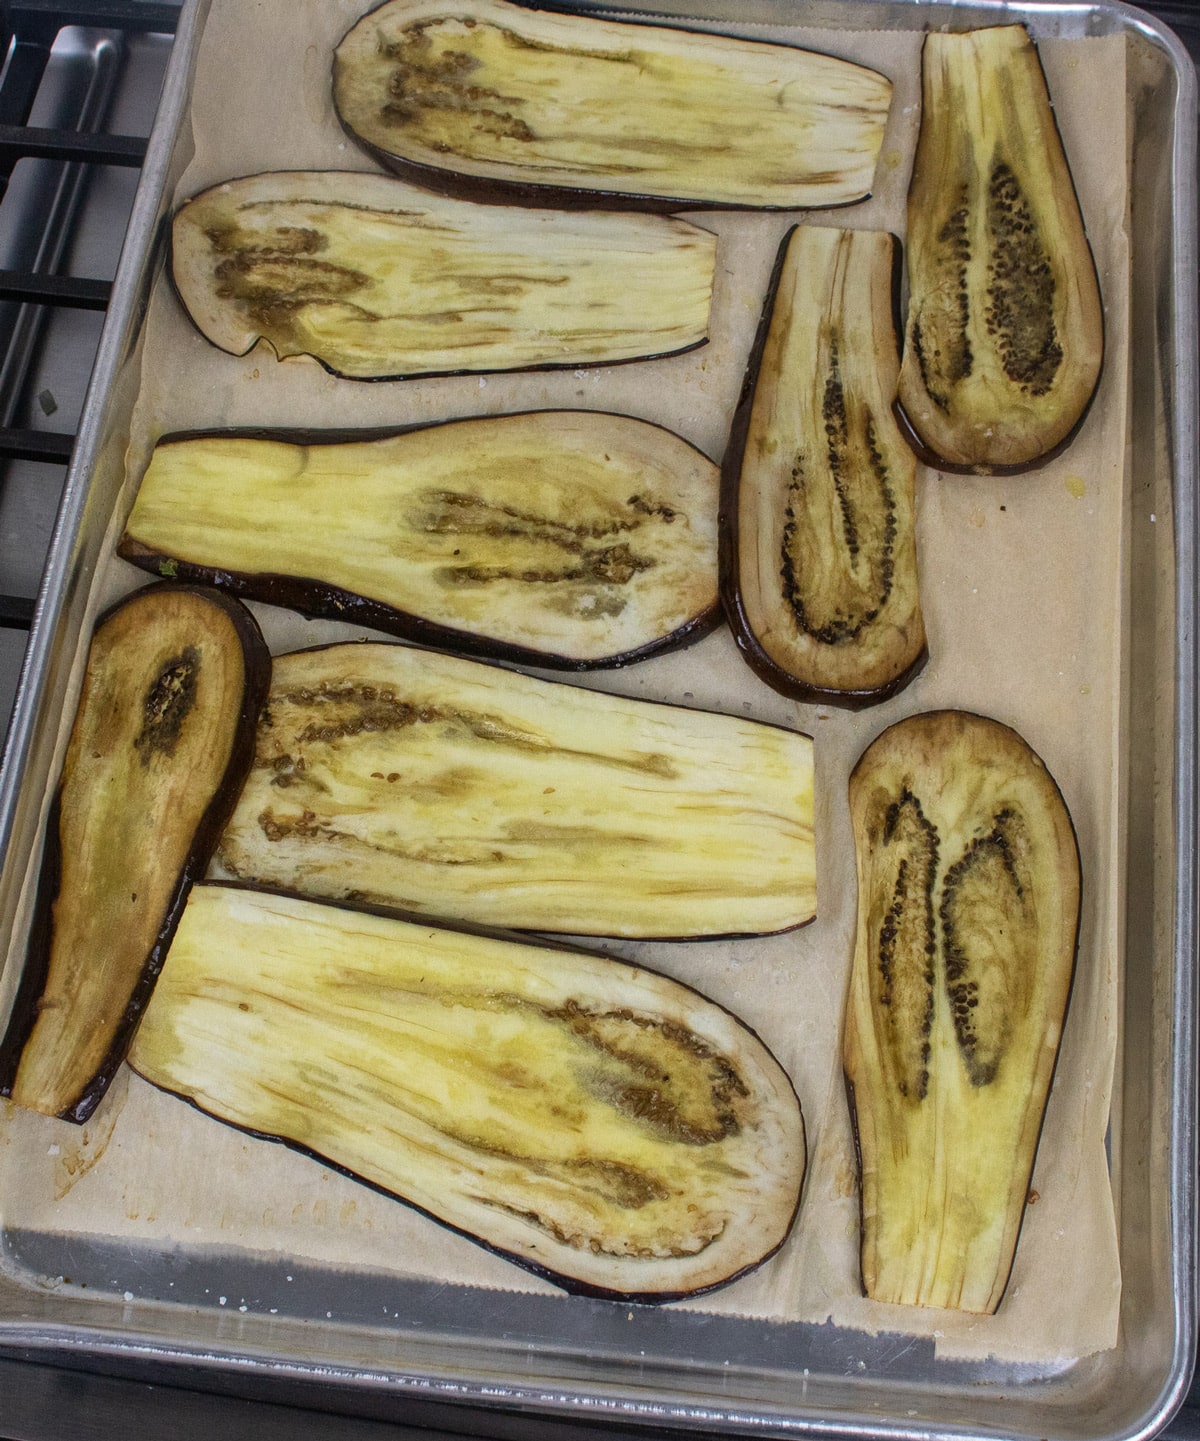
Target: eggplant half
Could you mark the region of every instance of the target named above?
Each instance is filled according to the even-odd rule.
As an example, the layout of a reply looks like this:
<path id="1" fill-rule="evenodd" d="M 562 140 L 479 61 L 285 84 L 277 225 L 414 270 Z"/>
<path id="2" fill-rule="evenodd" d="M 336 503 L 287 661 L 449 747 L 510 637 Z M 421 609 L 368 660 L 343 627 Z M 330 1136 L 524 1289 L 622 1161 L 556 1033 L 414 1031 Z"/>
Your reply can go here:
<path id="1" fill-rule="evenodd" d="M 783 1243 L 798 1206 L 806 1161 L 801 1110 L 788 1077 L 759 1039 L 730 1013 L 675 981 L 613 959 L 421 925 L 251 890 L 205 885 L 194 890 L 129 1060 L 142 1076 L 223 1121 L 311 1154 L 571 1291 L 647 1301 L 673 1300 L 722 1286 L 762 1262 Z"/>
<path id="2" fill-rule="evenodd" d="M 1099 379 L 1103 355 L 1103 315 L 1096 269 L 1036 48 L 1022 26 L 1007 26 L 956 34 L 929 34 L 923 48 L 921 123 L 908 199 L 907 255 L 909 306 L 897 405 L 899 419 L 921 459 L 948 472 L 1017 473 L 1040 464 L 1069 442 L 1087 412 Z"/>
<path id="3" fill-rule="evenodd" d="M 722 506 L 722 582 L 727 615 L 741 652 L 761 679 L 786 695 L 858 708 L 896 693 L 920 670 L 928 654 L 918 584 L 915 520 L 915 461 L 891 415 L 899 359 L 894 312 L 898 244 L 889 233 L 798 227 L 783 242 L 726 454 Z"/>
<path id="4" fill-rule="evenodd" d="M 26 965 L 0 1052 L 0 1090 L 24 1107 L 82 1124 L 98 1105 L 121 1060 L 151 990 L 193 880 L 203 874 L 252 760 L 255 726 L 269 678 L 270 658 L 253 617 L 236 600 L 185 586 L 155 585 L 135 593 L 101 618 L 91 642 L 81 696 L 49 816 Z"/>
<path id="5" fill-rule="evenodd" d="M 857 936 L 844 1032 L 844 1065 L 860 1163 L 862 1280 L 866 1295 L 880 1301 L 991 1314 L 1002 1299 L 1011 1270 L 1072 984 L 1080 906 L 1080 863 L 1074 830 L 1063 798 L 1040 758 L 1008 726 L 975 715 L 950 711 L 916 715 L 888 729 L 864 752 L 850 778 L 850 801 L 859 886 Z"/>
<path id="6" fill-rule="evenodd" d="M 811 920 L 815 905 L 812 742 L 808 736 L 744 719 L 612 696 L 401 646 L 351 643 L 278 656 L 259 731 L 254 766 L 217 852 L 228 875 L 278 889 L 511 928 L 630 937 L 712 936 L 779 931 Z"/>
<path id="7" fill-rule="evenodd" d="M 893 90 L 888 79 L 860 65 L 790 47 L 508 4 L 503 0 L 393 0 L 368 14 L 351 29 L 336 50 L 333 77 L 334 104 L 347 131 L 377 160 L 424 185 L 486 201 L 514 199 L 533 204 L 800 208 L 851 204 L 869 195 Z"/>
<path id="8" fill-rule="evenodd" d="M 593 412 L 554 411 L 449 422 L 368 441 L 310 444 L 316 437 L 210 434 L 161 442 L 153 453 L 119 548 L 124 557 L 145 568 L 210 582 L 247 597 L 321 616 L 357 622 L 401 637 L 469 653 L 572 670 L 621 665 L 685 644 L 712 630 L 719 617 L 716 549 L 717 467 L 680 437 L 645 421 Z"/>
<path id="9" fill-rule="evenodd" d="M 179 297 L 194 323 L 213 345 L 240 356 L 264 339 L 279 357 L 311 356 L 336 375 L 358 379 L 606 364 L 690 350 L 706 341 L 716 237 L 688 223 L 663 217 L 485 207 L 435 196 L 386 177 L 354 172 L 277 172 L 232 180 L 201 193 L 178 210 L 172 228 L 172 275 Z"/>

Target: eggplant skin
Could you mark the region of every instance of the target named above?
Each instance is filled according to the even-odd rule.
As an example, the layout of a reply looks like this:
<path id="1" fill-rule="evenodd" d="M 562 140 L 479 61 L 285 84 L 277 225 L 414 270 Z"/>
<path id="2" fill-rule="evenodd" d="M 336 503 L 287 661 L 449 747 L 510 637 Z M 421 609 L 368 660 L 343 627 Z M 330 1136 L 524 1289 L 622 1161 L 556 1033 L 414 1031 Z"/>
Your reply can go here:
<path id="1" fill-rule="evenodd" d="M 843 1037 L 843 1063 L 860 1170 L 863 1293 L 879 1301 L 992 1314 L 1001 1303 L 1011 1271 L 1073 982 L 1081 900 L 1080 855 L 1069 811 L 1045 765 L 1016 732 L 996 721 L 963 711 L 917 714 L 888 729 L 867 748 L 850 777 L 850 803 L 859 885 L 857 934 Z"/>
<path id="2" fill-rule="evenodd" d="M 389 644 L 349 643 L 276 656 L 253 767 L 216 853 L 225 873 L 247 882 L 334 901 L 364 901 L 402 911 L 526 930 L 645 938 L 718 937 L 782 931 L 811 921 L 816 905 L 812 740 L 803 734 L 740 718 L 603 694 L 478 663 Z"/>
<path id="3" fill-rule="evenodd" d="M 896 695 L 920 672 L 929 657 L 918 582 L 914 459 L 890 412 L 899 362 L 895 308 L 898 291 L 899 243 L 890 233 L 796 226 L 781 243 L 723 463 L 720 530 L 722 599 L 739 651 L 762 681 L 791 698 L 858 709 Z"/>
<path id="4" fill-rule="evenodd" d="M 244 356 L 262 339 L 280 360 L 307 356 L 338 377 L 360 380 L 604 365 L 682 353 L 707 342 L 716 236 L 682 220 L 594 211 L 573 213 L 481 206 L 436 196 L 385 176 L 362 173 L 292 171 L 243 176 L 214 186 L 181 205 L 172 223 L 171 277 L 178 297 L 195 326 L 215 347 Z"/>
<path id="5" fill-rule="evenodd" d="M 922 115 L 908 200 L 907 262 L 909 297 L 904 356 L 895 404 L 898 422 L 920 459 L 950 473 L 1016 474 L 1043 464 L 1070 443 L 1086 416 L 1098 386 L 1104 351 L 1104 317 L 1096 268 L 1037 50 L 1023 26 L 1015 25 L 925 37 L 922 65 Z"/>
<path id="6" fill-rule="evenodd" d="M 334 53 L 334 104 L 346 132 L 382 165 L 427 188 L 484 202 L 567 207 L 599 205 L 645 209 L 721 208 L 794 209 L 854 204 L 870 193 L 891 100 L 892 85 L 884 76 L 853 63 L 789 46 L 555 12 L 492 0 L 395 0 L 368 13 L 350 29 Z"/>
<path id="7" fill-rule="evenodd" d="M 269 685 L 270 657 L 256 622 L 241 603 L 207 589 L 160 583 L 135 592 L 104 613 L 95 627 L 78 711 L 49 813 L 26 962 L 0 1049 L 0 1092 L 27 1108 L 82 1124 L 93 1114 L 119 1065 L 150 995 L 193 881 L 203 875 L 253 759 L 255 725 Z"/>
<path id="8" fill-rule="evenodd" d="M 204 884 L 194 889 L 129 1059 L 139 1075 L 228 1124 L 317 1158 L 573 1293 L 648 1302 L 671 1301 L 722 1287 L 759 1265 L 782 1246 L 797 1214 L 806 1161 L 803 1117 L 791 1081 L 757 1036 L 728 1012 L 683 984 L 607 957 L 334 907 L 248 888 Z"/>
<path id="9" fill-rule="evenodd" d="M 719 623 L 716 517 L 719 477 L 715 464 L 680 437 L 646 421 L 588 411 L 542 411 L 418 426 L 400 434 L 317 443 L 313 433 L 212 433 L 165 439 L 156 447 L 119 546 L 121 556 L 149 570 L 170 572 L 310 615 L 359 623 L 401 638 L 467 654 L 569 670 L 619 667 L 696 641 Z"/>

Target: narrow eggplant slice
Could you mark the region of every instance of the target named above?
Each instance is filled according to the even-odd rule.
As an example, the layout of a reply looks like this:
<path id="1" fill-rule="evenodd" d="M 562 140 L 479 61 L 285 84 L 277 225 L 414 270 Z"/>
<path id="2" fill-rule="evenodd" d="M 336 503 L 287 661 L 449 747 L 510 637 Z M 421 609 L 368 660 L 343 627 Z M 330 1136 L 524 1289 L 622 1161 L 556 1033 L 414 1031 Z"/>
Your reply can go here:
<path id="1" fill-rule="evenodd" d="M 844 1064 L 859 1154 L 862 1216 L 861 1275 L 866 1295 L 885 1302 L 994 1313 L 1002 1298 L 1010 1273 L 1070 994 L 1080 907 L 1080 865 L 1074 829 L 1060 792 L 1040 759 L 1014 731 L 994 721 L 959 711 L 915 715 L 884 732 L 863 754 L 850 779 L 850 803 L 858 866 L 858 930 L 844 1035 Z"/>
<path id="2" fill-rule="evenodd" d="M 177 291 L 193 322 L 215 346 L 240 356 L 265 339 L 280 358 L 309 355 L 335 374 L 356 379 L 606 364 L 690 350 L 706 341 L 715 252 L 715 236 L 680 220 L 592 211 L 573 213 L 481 206 L 437 197 L 383 176 L 345 172 L 278 172 L 241 178 L 213 187 L 182 206 L 173 223 L 172 273 Z"/>
<path id="3" fill-rule="evenodd" d="M 155 450 L 120 545 L 120 554 L 150 570 L 162 569 L 314 615 L 355 621 L 413 640 L 480 655 L 573 670 L 622 665 L 693 641 L 719 620 L 716 548 L 717 469 L 706 457 L 673 433 L 640 420 L 591 412 L 556 411 L 451 422 L 370 441 L 312 445 L 248 435 L 213 434 L 161 443 Z"/>
<path id="4" fill-rule="evenodd" d="M 915 462 L 890 412 L 899 364 L 894 311 L 897 242 L 890 234 L 804 227 L 792 230 L 782 245 L 725 461 L 722 510 L 723 588 L 727 614 L 741 652 L 761 679 L 788 696 L 859 707 L 895 694 L 921 669 L 928 654 L 918 586 L 915 522 Z"/>
<path id="5" fill-rule="evenodd" d="M 731 1014 L 679 983 L 608 958 L 446 930 L 249 890 L 204 885 L 194 890 L 129 1059 L 140 1075 L 224 1121 L 320 1158 L 573 1292 L 662 1302 L 722 1286 L 765 1260 L 783 1243 L 797 1209 L 806 1161 L 803 1116 L 788 1077 L 756 1036 Z"/>
<path id="6" fill-rule="evenodd" d="M 135 593 L 101 618 L 91 643 L 80 701 L 49 819 L 26 966 L 0 1053 L 0 1090 L 23 1107 L 82 1123 L 95 1110 L 120 1062 L 149 996 L 193 880 L 203 874 L 253 757 L 255 723 L 267 689 L 271 660 L 253 617 L 236 601 L 194 587 L 155 585 Z"/>
<path id="7" fill-rule="evenodd" d="M 675 209 L 686 205 L 785 208 L 849 205 L 870 192 L 891 98 L 891 82 L 865 67 L 792 47 L 552 12 L 490 0 L 394 0 L 363 17 L 335 51 L 334 102 L 346 130 L 382 163 L 426 185 L 483 200 L 517 198 L 531 204 L 604 203 Z"/>
<path id="8" fill-rule="evenodd" d="M 276 888 L 511 928 L 632 937 L 708 936 L 778 931 L 810 921 L 815 905 L 812 742 L 808 736 L 737 718 L 606 695 L 471 662 L 386 644 L 346 644 L 277 657 L 253 769 L 217 854 L 230 875 Z"/>
<path id="9" fill-rule="evenodd" d="M 924 42 L 922 117 L 908 204 L 907 262 L 910 295 L 905 350 L 898 391 L 898 415 L 920 457 L 945 471 L 1012 474 L 1036 466 L 1069 442 L 1085 415 L 1098 384 L 1103 354 L 1103 312 L 1094 261 L 1036 49 L 1022 26 L 1007 26 L 958 34 L 930 34 Z"/>

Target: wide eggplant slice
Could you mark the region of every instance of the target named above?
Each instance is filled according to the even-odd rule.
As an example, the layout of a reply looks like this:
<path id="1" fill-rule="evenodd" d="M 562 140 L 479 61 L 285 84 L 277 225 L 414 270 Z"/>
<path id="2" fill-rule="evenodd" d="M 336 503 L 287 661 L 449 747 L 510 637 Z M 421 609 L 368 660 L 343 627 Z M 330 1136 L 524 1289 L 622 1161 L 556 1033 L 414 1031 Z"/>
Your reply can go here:
<path id="1" fill-rule="evenodd" d="M 133 594 L 102 617 L 91 642 L 80 701 L 50 811 L 26 965 L 0 1053 L 0 1090 L 24 1107 L 78 1122 L 85 1121 L 101 1100 L 145 1006 L 193 880 L 203 874 L 252 759 L 255 726 L 269 678 L 270 658 L 253 617 L 235 600 L 188 586 L 154 585 Z"/>
<path id="2" fill-rule="evenodd" d="M 945 471 L 1011 473 L 1034 467 L 1068 442 L 1086 413 L 1099 379 L 1103 353 L 1103 316 L 1096 270 L 1036 48 L 1022 26 L 1007 26 L 956 34 L 930 33 L 923 44 L 921 124 L 908 200 L 907 266 L 910 297 L 898 402 L 900 418 L 921 458 Z"/>
<path id="3" fill-rule="evenodd" d="M 232 180 L 201 193 L 177 211 L 172 230 L 172 276 L 192 321 L 215 346 L 240 356 L 265 339 L 280 358 L 311 356 L 336 375 L 360 379 L 402 378 L 410 375 L 598 365 L 689 350 L 706 341 L 715 251 L 715 236 L 683 221 L 661 217 L 483 207 L 430 194 L 385 177 L 354 172 L 277 172 Z"/>
<path id="4" fill-rule="evenodd" d="M 743 655 L 762 679 L 786 695 L 858 707 L 892 696 L 918 672 L 928 655 L 918 585 L 915 521 L 915 463 L 891 412 L 899 361 L 894 312 L 898 243 L 887 233 L 800 227 L 790 232 L 782 245 L 726 456 L 722 497 L 723 593 L 731 626 Z"/>
<path id="5" fill-rule="evenodd" d="M 728 1012 L 677 982 L 613 959 L 442 929 L 255 891 L 206 885 L 194 890 L 129 1059 L 140 1075 L 229 1123 L 312 1154 L 572 1291 L 658 1302 L 710 1290 L 756 1266 L 782 1245 L 796 1212 L 806 1163 L 803 1118 L 789 1078 L 756 1036 Z"/>
<path id="6" fill-rule="evenodd" d="M 950 710 L 913 716 L 885 731 L 863 754 L 850 778 L 850 802 L 858 871 L 858 930 L 844 1032 L 844 1065 L 860 1161 L 863 1289 L 879 1301 L 990 1313 L 999 1305 L 1010 1274 L 1072 983 L 1080 905 L 1080 864 L 1074 830 L 1062 796 L 1041 760 L 1013 730 L 988 718 Z"/>
<path id="7" fill-rule="evenodd" d="M 532 204 L 630 204 L 670 209 L 685 205 L 789 208 L 844 205 L 864 199 L 870 192 L 891 98 L 891 82 L 867 68 L 797 48 L 511 5 L 502 0 L 394 0 L 367 14 L 343 39 L 334 56 L 334 104 L 347 131 L 381 162 L 424 184 L 483 200 L 517 198 Z"/>
<path id="8" fill-rule="evenodd" d="M 304 443 L 331 437 L 212 434 L 162 442 L 153 454 L 120 546 L 121 555 L 147 568 L 210 582 L 249 597 L 326 617 L 352 620 L 410 639 L 477 654 L 572 669 L 625 664 L 696 639 L 714 626 L 719 616 L 716 550 L 717 469 L 707 458 L 673 433 L 644 421 L 592 412 L 555 411 L 450 422 L 364 442 Z"/>
<path id="9" fill-rule="evenodd" d="M 253 768 L 217 853 L 234 877 L 300 893 L 512 928 L 633 937 L 707 936 L 779 931 L 811 920 L 815 905 L 812 742 L 807 736 L 743 719 L 618 697 L 519 675 L 502 669 L 394 645 L 353 643 L 277 656 Z"/>

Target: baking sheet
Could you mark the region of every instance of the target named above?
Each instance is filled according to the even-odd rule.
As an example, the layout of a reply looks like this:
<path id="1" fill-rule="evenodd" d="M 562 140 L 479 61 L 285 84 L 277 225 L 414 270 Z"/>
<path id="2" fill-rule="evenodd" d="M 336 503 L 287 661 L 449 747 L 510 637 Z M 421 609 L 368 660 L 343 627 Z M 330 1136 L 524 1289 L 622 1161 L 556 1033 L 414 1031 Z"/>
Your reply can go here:
<path id="1" fill-rule="evenodd" d="M 794 1078 L 809 1126 L 812 1165 L 794 1237 L 773 1262 L 725 1291 L 686 1306 L 704 1313 L 905 1332 L 937 1339 L 938 1355 L 1054 1365 L 1114 1344 L 1120 1281 L 1105 1139 L 1115 1046 L 1122 864 L 1124 544 L 1130 517 L 1124 462 L 1128 306 L 1124 110 L 1124 40 L 1046 41 L 1041 48 L 1100 273 L 1108 335 L 1102 390 L 1074 446 L 1038 474 L 996 481 L 918 475 L 923 597 L 932 658 L 924 674 L 895 700 L 859 715 L 784 701 L 750 675 L 724 631 L 682 654 L 584 681 L 600 688 L 737 712 L 805 729 L 817 738 L 819 920 L 799 933 L 754 941 L 613 947 L 699 986 L 755 1026 Z M 995 1319 L 876 1306 L 857 1295 L 857 1196 L 837 1048 L 853 930 L 855 881 L 844 786 L 852 762 L 879 729 L 906 714 L 942 705 L 968 706 L 1015 725 L 1044 757 L 1063 790 L 1080 836 L 1086 892 L 1077 981 L 1012 1284 Z M 142 391 L 131 428 L 130 471 L 135 482 L 156 435 L 175 429 L 223 425 L 382 425 L 552 405 L 627 411 L 668 425 L 719 459 L 777 242 L 793 221 L 902 230 L 919 94 L 919 35 L 752 29 L 873 63 L 897 83 L 875 196 L 862 206 L 825 215 L 689 216 L 721 236 L 711 345 L 689 356 L 610 369 L 363 385 L 334 379 L 307 361 L 278 363 L 262 349 L 240 360 L 215 351 L 188 325 L 166 283 L 157 285 L 146 321 Z M 551 1288 L 306 1159 L 222 1128 L 127 1075 L 86 1130 L 13 1112 L 2 1129 L 9 1176 L 4 1225 L 172 1248 L 232 1247 L 319 1265 L 525 1291 Z M 327 56 L 360 7 L 337 0 L 280 6 L 213 0 L 193 89 L 194 157 L 180 185 L 180 198 L 222 178 L 266 168 L 372 168 L 340 131 L 327 100 Z M 363 632 L 256 608 L 274 650 Z M 98 576 L 92 611 L 145 578 L 116 560 Z M 262 83 L 266 55 L 272 77 L 303 76 L 303 84 Z"/>

